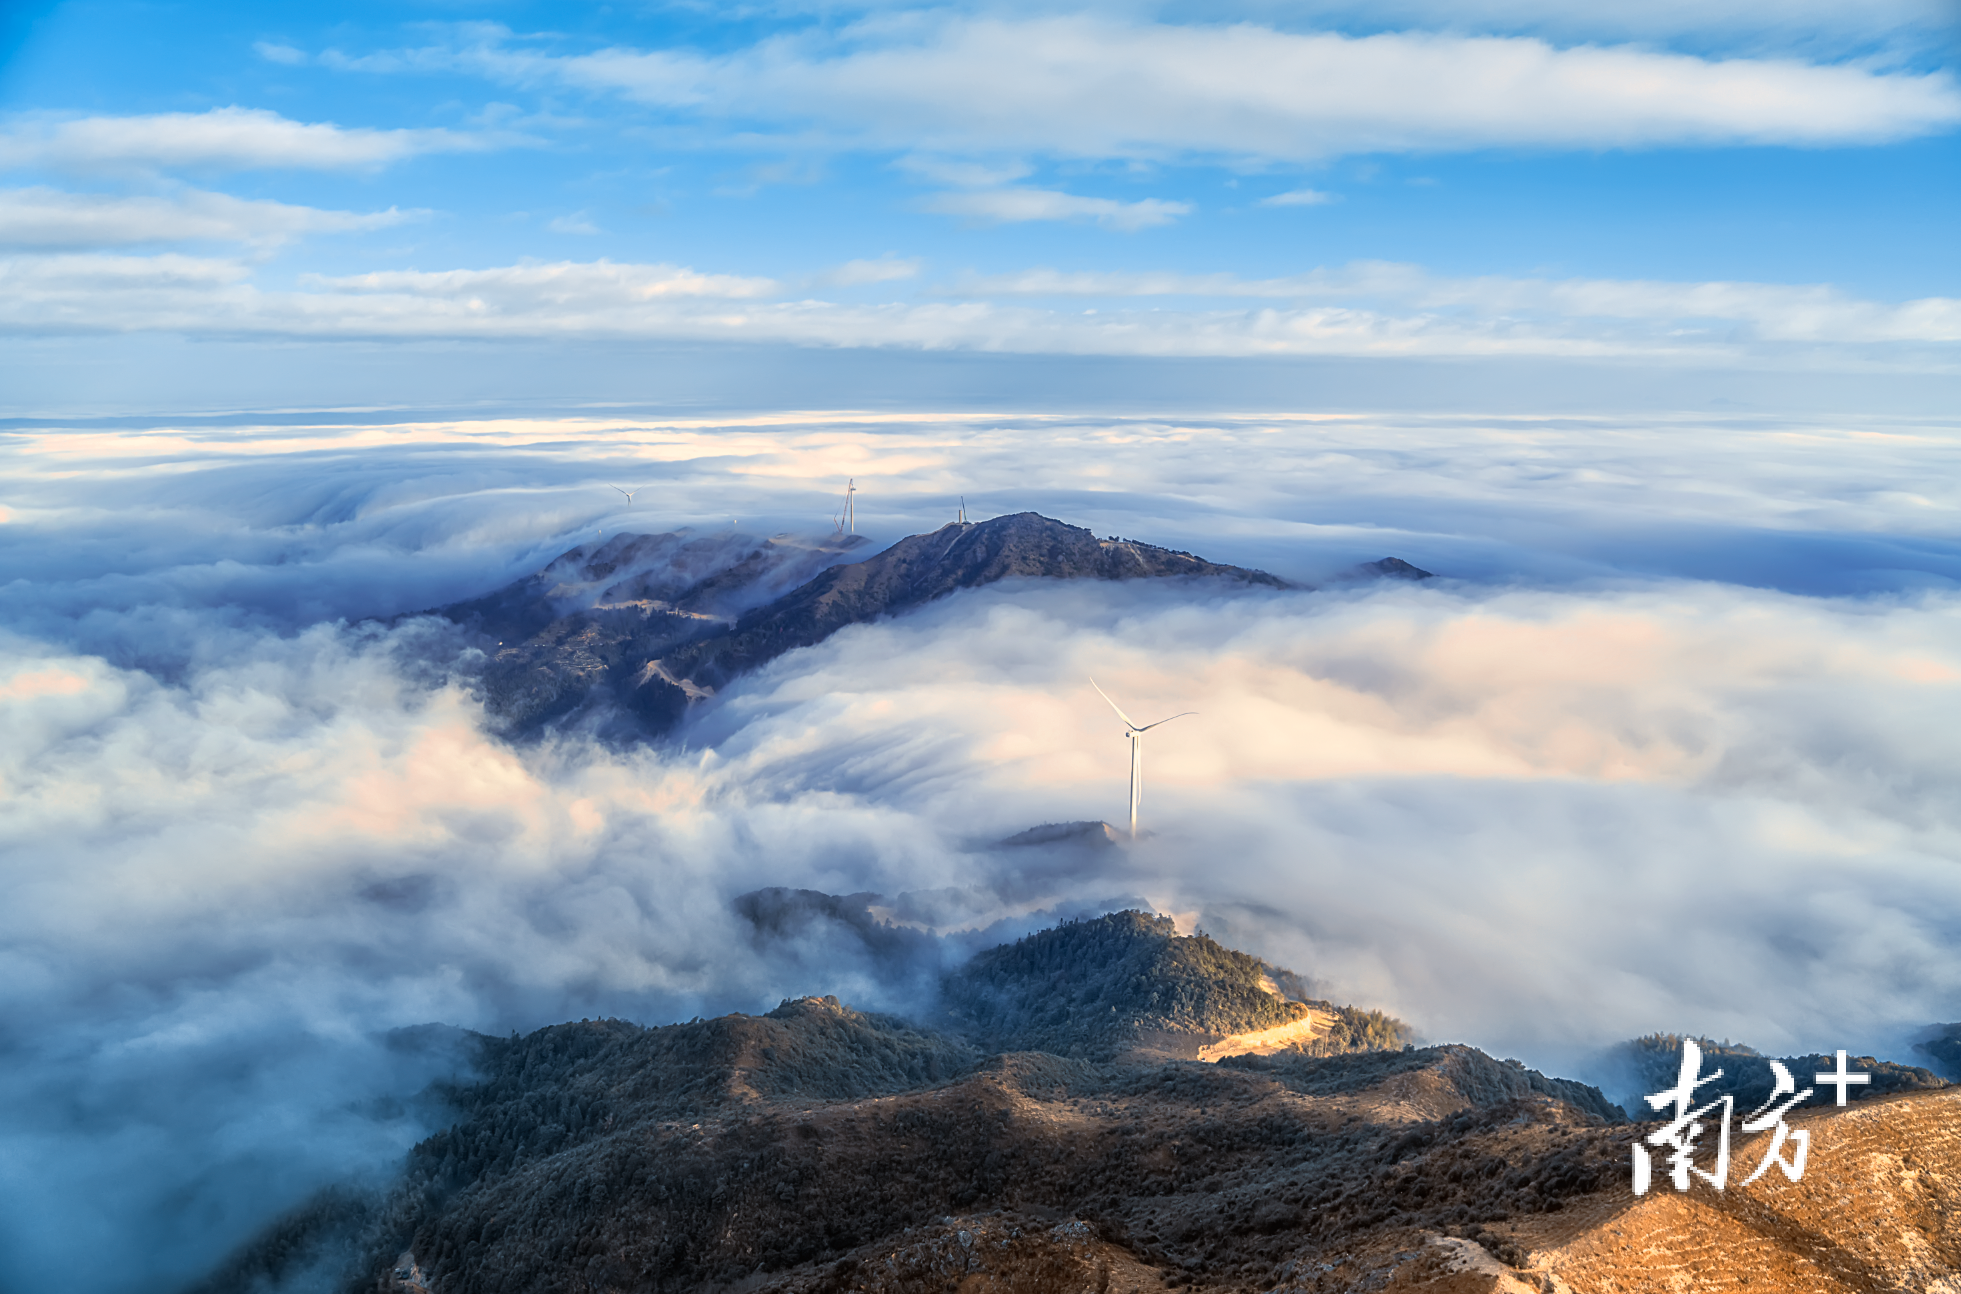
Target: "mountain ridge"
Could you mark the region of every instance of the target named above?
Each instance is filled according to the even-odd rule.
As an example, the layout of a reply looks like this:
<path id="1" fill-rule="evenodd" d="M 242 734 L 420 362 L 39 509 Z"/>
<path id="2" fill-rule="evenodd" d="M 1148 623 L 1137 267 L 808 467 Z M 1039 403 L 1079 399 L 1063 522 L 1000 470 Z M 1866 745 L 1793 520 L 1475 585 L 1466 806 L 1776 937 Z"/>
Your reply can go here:
<path id="1" fill-rule="evenodd" d="M 862 554 L 868 542 L 856 534 L 807 539 L 783 534 L 761 541 L 733 533 L 616 534 L 602 542 L 571 548 L 536 573 L 480 597 L 438 607 L 434 612 L 474 633 L 487 656 L 480 682 L 488 711 L 514 736 L 556 724 L 589 721 L 625 736 L 657 736 L 677 726 L 693 708 L 739 677 L 790 651 L 822 641 L 843 627 L 901 614 L 961 589 L 979 588 L 1009 579 L 1208 579 L 1249 587 L 1302 588 L 1267 572 L 1211 562 L 1186 552 L 1093 532 L 1025 511 L 906 537 L 878 552 Z M 1356 568 L 1353 578 L 1425 579 L 1430 575 L 1398 558 Z"/>
<path id="2" fill-rule="evenodd" d="M 1781 1194 L 1773 1182 L 1719 1196 L 1631 1195 L 1631 1143 L 1658 1125 L 1630 1125 L 1595 1089 L 1463 1046 L 1370 1045 L 1326 1056 L 1298 1047 L 1206 1063 L 1107 1048 L 1080 1055 L 992 1047 L 1104 1039 L 1109 1005 L 1130 1025 L 1180 1025 L 1195 1035 L 1294 1015 L 1279 988 L 1287 973 L 1141 911 L 1063 924 L 1003 947 L 966 977 L 947 973 L 954 1023 L 979 985 L 1008 1019 L 967 1019 L 964 1034 L 812 995 L 770 1010 L 650 1028 L 617 1020 L 581 1020 L 504 1038 L 473 1036 L 477 1071 L 446 1089 L 455 1120 L 416 1146 L 388 1192 L 329 1191 L 283 1219 L 213 1273 L 196 1294 L 306 1287 L 393 1294 L 655 1294 L 686 1289 L 738 1294 L 914 1294 L 922 1290 L 1037 1292 L 1207 1290 L 1304 1294 L 1383 1290 L 1489 1294 L 1595 1287 L 1609 1274 L 1624 1294 L 1672 1291 L 1683 1225 L 1716 1227 L 1770 1271 L 1802 1274 L 1818 1290 L 1890 1288 L 1953 1250 L 1939 1220 L 1961 1201 L 1961 1093 L 1932 1089 L 1791 1112 L 1831 1179 Z M 1169 1011 L 1150 991 L 1168 983 L 1193 988 Z M 1884 1202 L 1909 1187 L 1928 1197 L 1902 1215 Z M 1839 1217 L 1843 1190 L 1860 1191 L 1859 1217 Z M 1883 1206 L 1899 1237 L 1860 1221 Z M 1278 999 L 1267 1014 L 1249 1006 L 1255 993 Z"/>
<path id="3" fill-rule="evenodd" d="M 1284 588 L 1295 586 L 1265 572 L 1209 562 L 1192 554 L 1127 540 L 1098 539 L 1093 532 L 1026 511 L 976 523 L 949 523 L 937 531 L 907 537 L 864 561 L 830 567 L 787 595 L 742 617 L 728 635 L 701 639 L 661 662 L 671 674 L 709 691 L 789 650 L 819 642 L 840 628 L 911 609 L 960 589 L 976 588 L 1013 577 L 1118 579 L 1184 577 L 1213 577 L 1251 585 Z"/>

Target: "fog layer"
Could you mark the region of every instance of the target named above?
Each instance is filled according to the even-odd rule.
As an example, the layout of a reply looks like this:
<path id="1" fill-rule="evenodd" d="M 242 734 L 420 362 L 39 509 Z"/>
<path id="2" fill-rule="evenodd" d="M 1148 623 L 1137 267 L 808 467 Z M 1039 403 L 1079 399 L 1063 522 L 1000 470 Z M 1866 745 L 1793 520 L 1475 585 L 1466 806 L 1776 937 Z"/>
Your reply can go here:
<path id="1" fill-rule="evenodd" d="M 378 1041 L 383 1030 L 435 1020 L 494 1032 L 607 1013 L 656 1024 L 819 992 L 890 1010 L 920 1006 L 934 964 L 885 961 L 836 932 L 760 941 L 729 901 L 765 885 L 890 894 L 958 885 L 1024 915 L 1130 894 L 1308 976 L 1325 995 L 1399 1013 L 1422 1031 L 1572 1073 L 1598 1045 L 1656 1028 L 1742 1038 L 1771 1051 L 1890 1051 L 1961 1004 L 1957 815 L 1946 776 L 1961 755 L 1961 634 L 1951 425 L 1425 418 L 1138 420 L 792 417 L 657 425 L 610 420 L 17 432 L 0 448 L 0 798 L 1 1286 L 149 1291 L 191 1274 L 319 1183 L 385 1171 L 434 1115 L 406 1101 L 447 1059 Z M 1437 581 L 1277 593 L 1208 585 L 1020 583 L 964 594 L 787 656 L 716 698 L 668 745 L 617 750 L 569 734 L 517 747 L 489 735 L 457 633 L 411 611 L 484 592 L 604 530 L 823 530 L 846 477 L 857 478 L 861 524 L 883 542 L 953 518 L 1025 509 L 1305 580 L 1392 553 L 1444 574 Z M 1197 710 L 1146 739 L 1146 842 L 1080 858 L 983 847 L 1033 824 L 1121 815 L 1128 753 L 1090 673 L 1141 721 Z"/>

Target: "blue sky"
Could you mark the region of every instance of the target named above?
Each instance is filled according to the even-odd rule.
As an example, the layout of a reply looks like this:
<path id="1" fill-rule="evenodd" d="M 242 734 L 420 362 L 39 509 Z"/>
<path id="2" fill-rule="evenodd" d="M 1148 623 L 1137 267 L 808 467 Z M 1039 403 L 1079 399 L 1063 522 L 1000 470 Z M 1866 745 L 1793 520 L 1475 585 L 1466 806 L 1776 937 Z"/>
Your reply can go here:
<path id="1" fill-rule="evenodd" d="M 820 991 L 898 1009 L 912 990 L 834 948 L 757 956 L 729 900 L 766 884 L 857 894 L 965 886 L 1026 908 L 1040 890 L 972 846 L 1037 824 L 1121 813 L 1129 753 L 1088 673 L 1137 714 L 1192 712 L 1151 748 L 1148 844 L 1053 880 L 1056 905 L 1136 895 L 1424 1031 L 1582 1076 L 1597 1046 L 1656 1029 L 1741 1038 L 1774 1053 L 1868 1047 L 1898 1058 L 1960 999 L 1961 465 L 1961 102 L 1953 0 L 1525 0 L 905 7 L 897 5 L 190 4 L 0 3 L 0 1198 L 0 1288 L 174 1289 L 317 1187 L 389 1168 L 426 1127 L 379 1112 L 423 1085 L 367 1042 L 375 1029 L 441 1020 L 495 1032 L 611 1012 L 656 1024 Z M 1393 553 L 1444 578 L 1238 596 L 1149 583 L 1000 587 L 841 634 L 729 689 L 676 747 L 617 748 L 577 730 L 536 746 L 504 742 L 474 692 L 470 647 L 415 610 L 477 596 L 619 530 L 825 533 L 848 479 L 871 540 L 1024 509 L 1308 581 Z"/>
<path id="2" fill-rule="evenodd" d="M 1 324 L 17 337 L 108 337 L 549 344 L 586 339 L 1150 357 L 1475 357 L 1696 368 L 1951 374 L 1961 328 L 1954 4 L 1554 5 L 1525 0 L 1484 3 L 1004 6 L 410 4 L 270 7 L 97 1 L 42 5 L 14 16 L 0 98 Z"/>

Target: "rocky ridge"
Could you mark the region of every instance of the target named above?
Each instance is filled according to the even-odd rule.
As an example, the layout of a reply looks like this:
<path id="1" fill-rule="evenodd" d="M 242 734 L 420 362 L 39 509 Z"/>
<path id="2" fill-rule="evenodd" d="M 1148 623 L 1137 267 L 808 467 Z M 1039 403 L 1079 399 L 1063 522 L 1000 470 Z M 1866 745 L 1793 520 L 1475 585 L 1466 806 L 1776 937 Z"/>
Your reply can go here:
<path id="1" fill-rule="evenodd" d="M 811 541 L 785 535 L 762 541 L 730 533 L 622 534 L 566 552 L 537 574 L 486 596 L 440 608 L 436 612 L 474 631 L 488 658 L 482 681 L 488 707 L 514 734 L 582 719 L 622 723 L 642 736 L 664 732 L 733 679 L 795 649 L 822 641 L 842 627 L 901 613 L 953 592 L 1016 578 L 1108 580 L 1206 578 L 1252 587 L 1292 587 L 1266 572 L 1209 562 L 1192 554 L 1126 539 L 1109 538 L 1030 512 L 945 527 L 903 539 L 875 555 L 862 558 L 863 537 L 842 534 Z M 1428 578 L 1430 574 L 1392 557 L 1356 570 L 1356 578 Z"/>
<path id="2" fill-rule="evenodd" d="M 481 680 L 488 707 L 512 732 L 525 732 L 630 698 L 633 678 L 650 660 L 702 636 L 728 632 L 741 615 L 802 584 L 828 566 L 851 557 L 866 545 L 860 536 L 832 536 L 815 542 L 785 535 L 761 541 L 740 534 L 677 532 L 656 535 L 623 533 L 567 551 L 536 574 L 482 597 L 441 607 L 437 613 L 474 632 L 488 658 Z"/>
<path id="3" fill-rule="evenodd" d="M 1092 532 L 1030 512 L 998 517 L 983 523 L 951 523 L 936 532 L 908 537 L 863 562 L 834 566 L 779 599 L 744 616 L 728 634 L 700 639 L 660 662 L 659 678 L 689 681 L 702 690 L 714 689 L 794 648 L 813 645 L 843 627 L 902 612 L 960 589 L 976 588 L 1014 577 L 1105 580 L 1210 577 L 1280 589 L 1290 585 L 1264 572 L 1213 563 L 1187 553 L 1126 540 L 1098 539 Z"/>
<path id="4" fill-rule="evenodd" d="M 1203 1064 L 1128 1044 L 1153 1031 L 1216 1039 L 1300 1016 L 1296 977 L 1143 912 L 1069 923 L 1002 947 L 944 976 L 943 1006 L 931 1024 L 852 1010 L 832 996 L 792 999 L 771 1012 L 647 1028 L 617 1020 L 581 1021 L 508 1038 L 473 1038 L 476 1074 L 446 1091 L 455 1122 L 414 1148 L 399 1185 L 385 1196 L 333 1191 L 286 1219 L 206 1281 L 203 1291 L 329 1287 L 392 1294 L 709 1291 L 751 1294 L 953 1291 L 1428 1291 L 1438 1294 L 1619 1291 L 1935 1289 L 1961 1258 L 1961 1096 L 1936 1084 L 1790 1115 L 1812 1138 L 1812 1167 L 1800 1184 L 1772 1176 L 1725 1192 L 1631 1194 L 1629 1145 L 1655 1125 L 1632 1125 L 1594 1089 L 1459 1045 L 1419 1047 L 1400 1039 L 1322 1055 L 1302 1044 Z"/>

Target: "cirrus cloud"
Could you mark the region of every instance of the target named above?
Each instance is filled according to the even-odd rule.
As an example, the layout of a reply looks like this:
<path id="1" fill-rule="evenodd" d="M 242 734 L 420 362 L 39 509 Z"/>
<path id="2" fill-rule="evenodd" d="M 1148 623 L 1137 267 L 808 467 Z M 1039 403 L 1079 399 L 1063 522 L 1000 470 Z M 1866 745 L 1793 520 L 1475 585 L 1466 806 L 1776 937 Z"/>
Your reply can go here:
<path id="1" fill-rule="evenodd" d="M 16 119 L 0 129 L 0 168 L 36 167 L 67 171 L 243 170 L 262 169 L 351 170 L 375 168 L 425 153 L 482 151 L 519 142 L 516 136 L 458 132 L 445 129 L 377 129 L 295 121 L 268 110 L 231 106 L 203 112 L 69 118 L 43 116 Z"/>
<path id="2" fill-rule="evenodd" d="M 1125 232 L 1166 225 L 1193 210 L 1190 203 L 1153 199 L 1123 201 L 1034 188 L 1018 187 L 942 193 L 929 196 L 919 204 L 926 211 L 997 223 L 1080 220 L 1085 219 Z"/>
<path id="3" fill-rule="evenodd" d="M 366 213 L 325 210 L 270 201 L 242 200 L 222 193 L 188 190 L 165 196 L 119 196 L 73 193 L 42 187 L 0 190 L 0 248 L 75 249 L 191 241 L 223 241 L 270 245 L 308 233 L 364 231 L 391 226 L 420 214 L 394 210 Z"/>
<path id="4" fill-rule="evenodd" d="M 671 265 L 623 264 L 603 260 L 586 263 L 563 262 L 526 264 L 481 270 L 423 271 L 382 271 L 342 277 L 312 276 L 308 281 L 339 292 L 402 293 L 445 299 L 464 297 L 585 304 L 604 300 L 649 301 L 667 298 L 756 298 L 777 292 L 775 281 L 765 278 L 709 274 Z"/>
<path id="5" fill-rule="evenodd" d="M 1258 205 L 1275 207 L 1327 205 L 1338 200 L 1337 195 L 1315 189 L 1295 189 L 1270 196 L 1259 200 Z"/>

